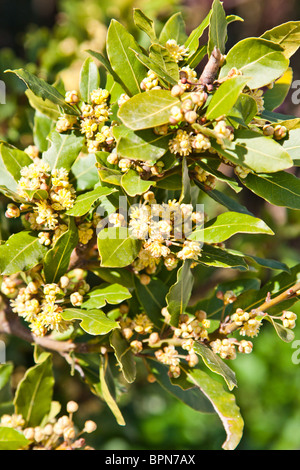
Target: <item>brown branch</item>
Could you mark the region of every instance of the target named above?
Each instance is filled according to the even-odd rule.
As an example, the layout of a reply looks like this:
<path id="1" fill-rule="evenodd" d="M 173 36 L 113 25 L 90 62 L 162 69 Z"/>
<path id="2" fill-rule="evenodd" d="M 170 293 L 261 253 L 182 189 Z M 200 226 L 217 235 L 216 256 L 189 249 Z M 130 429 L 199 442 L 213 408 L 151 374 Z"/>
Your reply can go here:
<path id="1" fill-rule="evenodd" d="M 300 281 L 293 286 L 277 296 L 272 299 L 268 296 L 264 303 L 259 306 L 259 307 L 254 309 L 255 313 L 265 314 L 267 310 L 283 302 L 284 301 L 297 296 L 300 289 Z M 240 325 L 238 325 L 234 322 L 229 323 L 225 323 L 221 324 L 219 328 L 213 332 L 210 336 L 210 341 L 214 340 L 218 338 L 223 339 L 238 329 Z"/>
<path id="2" fill-rule="evenodd" d="M 75 344 L 71 341 L 58 341 L 46 336 L 42 337 L 35 336 L 29 329 L 22 325 L 18 316 L 18 315 L 12 312 L 8 303 L 4 301 L 4 307 L 0 311 L 0 333 L 11 335 L 19 338 L 29 343 L 39 345 L 48 350 L 55 351 L 61 354 L 65 353 L 69 353 L 73 351 L 82 353 L 86 353 L 90 351 L 88 344 L 84 343 Z"/>
<path id="3" fill-rule="evenodd" d="M 215 47 L 212 52 L 210 57 L 200 77 L 199 82 L 200 85 L 204 86 L 210 90 L 216 78 L 221 63 L 222 55 L 219 49 Z"/>

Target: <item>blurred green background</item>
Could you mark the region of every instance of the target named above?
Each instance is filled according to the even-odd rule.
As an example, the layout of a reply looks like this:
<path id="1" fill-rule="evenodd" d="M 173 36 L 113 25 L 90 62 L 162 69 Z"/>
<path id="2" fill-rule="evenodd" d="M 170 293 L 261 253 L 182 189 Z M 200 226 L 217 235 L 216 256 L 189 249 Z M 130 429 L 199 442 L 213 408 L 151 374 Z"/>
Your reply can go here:
<path id="1" fill-rule="evenodd" d="M 32 143 L 31 132 L 32 113 L 29 108 L 22 83 L 11 74 L 6 75 L 2 72 L 8 68 L 15 69 L 23 66 L 52 83 L 60 76 L 69 90 L 76 87 L 78 74 L 87 49 L 103 50 L 107 28 L 111 18 L 119 19 L 142 43 L 144 39 L 134 28 L 132 18 L 132 7 L 139 7 L 149 16 L 156 19 L 158 29 L 173 12 L 181 11 L 185 17 L 188 32 L 199 24 L 210 8 L 212 0 L 55 0 L 0 0 L 0 80 L 4 80 L 7 88 L 6 105 L 0 105 L 0 138 L 23 148 Z M 178 449 L 219 450 L 226 436 L 217 415 L 200 415 L 163 392 L 157 383 L 149 384 L 141 367 L 140 380 L 127 390 L 125 383 L 120 405 L 128 426 L 119 427 L 109 409 L 82 384 L 77 376 L 72 377 L 68 366 L 62 358 L 55 356 L 56 389 L 54 398 L 65 404 L 70 398 L 81 403 L 77 418 L 79 425 L 86 419 L 95 419 L 99 428 L 89 439 L 89 444 L 98 449 Z M 236 371 L 239 387 L 235 392 L 245 423 L 244 435 L 238 450 L 298 450 L 300 446 L 300 365 L 292 362 L 293 345 L 281 342 L 270 325 L 265 324 L 258 338 L 254 339 L 253 354 L 240 356 L 228 365 Z M 269 237 L 234 237 L 231 247 L 262 257 L 275 258 L 292 266 L 300 261 L 300 217 L 298 212 L 271 206 L 244 189 L 242 193 L 243 204 L 256 215 L 264 219 L 277 234 L 271 241 Z M 245 37 L 261 35 L 264 31 L 286 21 L 300 19 L 300 2 L 296 0 L 223 0 L 227 14 L 236 14 L 245 19 L 244 23 L 238 22 L 230 25 L 228 47 Z M 16 366 L 13 378 L 13 389 L 32 362 L 32 347 L 14 338 L 5 338 L 7 345 L 7 359 L 14 362 Z M 213 284 L 242 274 L 228 270 L 210 271 L 198 269 L 195 299 L 209 294 Z M 280 111 L 300 117 L 300 107 L 292 104 L 290 94 Z M 299 51 L 292 60 L 295 81 L 300 79 Z M 3 216 L 4 200 L 0 222 L 1 239 L 9 228 Z M 252 276 L 260 276 L 265 283 L 273 273 L 262 270 Z M 300 339 L 300 323 L 295 330 L 295 340 Z M 300 314 L 300 304 L 292 310 Z M 204 200 L 207 206 L 212 202 Z M 219 210 L 212 205 L 211 210 Z"/>

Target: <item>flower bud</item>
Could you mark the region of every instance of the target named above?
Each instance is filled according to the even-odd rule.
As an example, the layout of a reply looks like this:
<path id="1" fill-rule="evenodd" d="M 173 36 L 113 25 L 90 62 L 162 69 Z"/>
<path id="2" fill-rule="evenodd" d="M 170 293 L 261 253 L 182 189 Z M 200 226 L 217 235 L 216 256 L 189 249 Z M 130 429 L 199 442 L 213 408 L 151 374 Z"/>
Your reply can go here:
<path id="1" fill-rule="evenodd" d="M 90 433 L 94 432 L 97 428 L 97 426 L 95 422 L 91 420 L 87 420 L 85 423 L 83 431 L 89 433 Z"/>
<path id="2" fill-rule="evenodd" d="M 184 93 L 184 89 L 179 85 L 175 85 L 171 90 L 171 94 L 173 97 L 177 97 L 182 95 Z"/>

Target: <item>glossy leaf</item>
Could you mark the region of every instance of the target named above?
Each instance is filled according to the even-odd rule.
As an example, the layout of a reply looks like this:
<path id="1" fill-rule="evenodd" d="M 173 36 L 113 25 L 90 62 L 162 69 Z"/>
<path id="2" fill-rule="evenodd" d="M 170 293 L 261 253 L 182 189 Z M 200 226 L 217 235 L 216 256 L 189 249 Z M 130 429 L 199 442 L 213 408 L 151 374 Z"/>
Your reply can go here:
<path id="1" fill-rule="evenodd" d="M 41 422 L 44 416 L 49 413 L 51 406 L 54 383 L 54 379 L 52 369 L 52 358 L 50 354 L 46 354 L 43 361 L 28 369 L 23 378 L 19 383 L 16 392 L 14 401 L 15 407 L 15 412 L 22 415 L 25 421 L 27 427 L 33 426 L 38 426 Z"/>
<path id="2" fill-rule="evenodd" d="M 4 426 L 0 426 L 0 450 L 8 450 L 10 451 L 15 450 L 19 450 L 29 445 L 30 441 L 26 439 L 23 433 L 15 429 L 8 427 Z"/>
<path id="3" fill-rule="evenodd" d="M 61 114 L 58 105 L 47 99 L 44 99 L 40 97 L 35 95 L 30 89 L 27 89 L 25 93 L 29 101 L 30 106 L 39 112 L 43 115 L 54 121 L 58 121 L 57 120 Z"/>
<path id="4" fill-rule="evenodd" d="M 47 283 L 58 283 L 59 279 L 67 272 L 70 261 L 71 255 L 73 251 L 77 245 L 79 240 L 78 231 L 74 219 L 70 218 L 69 226 L 68 230 L 59 237 L 52 248 L 48 251 L 44 259 L 44 273 L 45 279 Z"/>
<path id="5" fill-rule="evenodd" d="M 153 185 L 152 181 L 143 180 L 135 170 L 131 169 L 130 169 L 123 175 L 121 181 L 121 185 L 128 195 L 134 197 L 134 196 L 142 194 L 149 190 L 149 188 Z"/>
<path id="6" fill-rule="evenodd" d="M 209 348 L 209 347 L 198 341 L 196 341 L 193 348 L 196 353 L 201 356 L 203 360 L 207 367 L 215 373 L 221 375 L 227 383 L 229 390 L 231 390 L 237 386 L 237 382 L 235 374 L 222 359 Z"/>
<path id="7" fill-rule="evenodd" d="M 183 264 L 179 269 L 177 273 L 177 280 L 175 284 L 171 287 L 166 297 L 168 311 L 171 316 L 170 325 L 177 327 L 180 315 L 185 313 L 185 310 L 189 302 L 193 286 L 194 280 L 190 267 L 190 260 L 185 260 Z"/>
<path id="8" fill-rule="evenodd" d="M 148 362 L 152 372 L 155 376 L 157 381 L 162 388 L 173 396 L 175 397 L 186 405 L 195 410 L 202 413 L 215 413 L 214 409 L 211 403 L 198 387 L 194 386 L 195 385 L 188 380 L 185 371 L 181 371 L 180 377 L 177 379 L 170 379 L 167 373 L 168 367 L 158 362 L 148 358 Z"/>
<path id="9" fill-rule="evenodd" d="M 2 275 L 10 275 L 22 271 L 26 271 L 37 265 L 43 258 L 47 252 L 47 248 L 43 245 L 40 244 L 39 239 L 36 233 L 29 231 L 24 231 L 14 234 L 7 240 L 5 244 L 0 246 L 0 270 Z"/>
<path id="10" fill-rule="evenodd" d="M 284 150 L 288 153 L 293 160 L 294 165 L 296 166 L 300 166 L 300 128 L 289 130 L 287 138 L 283 141 L 282 145 Z"/>
<path id="11" fill-rule="evenodd" d="M 285 72 L 288 67 L 289 63 L 288 59 L 284 55 L 281 46 L 261 38 L 247 38 L 237 43 L 226 55 L 226 61 L 220 72 L 220 78 L 224 78 L 233 67 L 235 67 L 242 72 L 244 76 L 252 78 L 248 81 L 248 86 L 252 89 L 259 88 L 269 84 L 277 79 Z"/>
<path id="12" fill-rule="evenodd" d="M 201 252 L 201 256 L 198 261 L 202 264 L 202 263 L 206 265 L 211 266 L 223 268 L 235 268 L 243 270 L 248 268 L 247 263 L 241 257 L 236 255 L 225 249 L 220 248 L 216 246 L 211 246 L 207 244 L 204 244 Z"/>
<path id="13" fill-rule="evenodd" d="M 44 100 L 48 100 L 63 109 L 66 114 L 74 115 L 78 115 L 79 113 L 75 108 L 67 103 L 66 102 L 63 95 L 53 86 L 49 84 L 45 81 L 43 79 L 39 78 L 28 71 L 23 69 L 16 70 L 8 70 L 5 72 L 11 72 L 17 75 L 36 96 Z"/>
<path id="14" fill-rule="evenodd" d="M 264 102 L 264 107 L 269 110 L 273 110 L 279 107 L 284 101 L 290 89 L 293 79 L 293 70 L 289 67 L 285 73 L 277 80 L 275 82 L 272 88 L 267 90 L 266 91 L 263 96 Z"/>
<path id="15" fill-rule="evenodd" d="M 159 37 L 159 40 L 161 44 L 165 45 L 169 39 L 173 39 L 179 44 L 184 44 L 186 40 L 186 27 L 184 22 L 183 17 L 181 12 L 177 12 L 171 16 L 164 24 Z"/>
<path id="16" fill-rule="evenodd" d="M 106 303 L 113 304 L 118 304 L 131 297 L 131 295 L 127 288 L 115 283 L 113 284 L 102 284 L 99 286 L 93 288 L 85 297 L 81 307 L 87 309 L 91 309 L 105 307 Z"/>
<path id="17" fill-rule="evenodd" d="M 88 191 L 78 196 L 72 208 L 67 211 L 66 214 L 75 217 L 79 217 L 84 215 L 88 213 L 94 203 L 98 201 L 103 197 L 111 194 L 116 191 L 114 188 L 104 187 L 99 186 L 92 191 Z"/>
<path id="18" fill-rule="evenodd" d="M 156 34 L 153 20 L 152 20 L 145 15 L 140 9 L 134 7 L 133 12 L 133 18 L 134 22 L 137 27 L 148 35 L 152 42 L 156 40 Z"/>
<path id="19" fill-rule="evenodd" d="M 167 304 L 165 299 L 169 289 L 165 282 L 159 279 L 152 279 L 148 285 L 143 285 L 140 281 L 136 275 L 134 279 L 135 285 L 135 291 L 141 305 L 148 316 L 153 323 L 160 329 L 162 325 L 163 319 L 161 312 L 162 308 Z"/>
<path id="20" fill-rule="evenodd" d="M 116 419 L 118 424 L 122 426 L 126 424 L 121 412 L 118 406 L 115 398 L 110 387 L 109 386 L 109 382 L 107 377 L 108 363 L 106 358 L 101 357 L 100 366 L 100 370 L 99 374 L 100 378 L 101 390 L 103 398 L 106 402 Z"/>
<path id="21" fill-rule="evenodd" d="M 108 333 L 115 328 L 119 327 L 118 323 L 108 318 L 104 312 L 99 309 L 95 309 L 87 310 L 76 308 L 68 308 L 63 311 L 62 316 L 66 321 L 80 320 L 80 325 L 83 330 L 91 335 L 103 335 Z"/>
<path id="22" fill-rule="evenodd" d="M 252 130 L 246 129 L 242 129 L 235 132 L 235 139 L 230 147 L 224 148 L 212 141 L 212 145 L 219 153 L 232 162 L 238 165 L 245 166 L 257 173 L 271 173 L 290 168 L 293 164 L 291 157 L 288 153 L 279 143 Z"/>
<path id="23" fill-rule="evenodd" d="M 222 446 L 225 450 L 234 450 L 240 442 L 242 435 L 244 424 L 239 408 L 236 404 L 234 395 L 225 391 L 220 383 L 211 378 L 211 377 L 199 369 L 189 369 L 185 367 L 182 367 L 186 374 L 188 380 L 193 384 L 198 387 L 211 402 L 223 425 L 227 435 L 226 440 Z M 172 381 L 174 384 L 176 380 L 173 379 Z M 178 382 L 180 383 L 180 378 Z"/>
<path id="24" fill-rule="evenodd" d="M 226 212 L 221 214 L 207 223 L 204 228 L 200 227 L 195 229 L 191 234 L 189 238 L 196 241 L 208 243 L 221 243 L 237 233 L 261 233 L 271 235 L 275 233 L 260 219 L 249 215 L 233 212 Z"/>
<path id="25" fill-rule="evenodd" d="M 227 24 L 226 15 L 222 3 L 218 0 L 214 0 L 212 8 L 209 26 L 208 52 L 209 57 L 214 49 L 214 47 L 218 48 L 223 55 L 225 52 L 225 46 L 227 38 Z"/>
<path id="26" fill-rule="evenodd" d="M 160 136 L 156 134 L 148 128 L 147 130 L 137 131 L 136 132 L 132 131 L 127 132 L 126 135 L 121 136 L 117 145 L 117 153 L 126 158 L 147 161 L 155 161 L 162 157 L 167 152 L 170 135 L 166 135 Z"/>
<path id="27" fill-rule="evenodd" d="M 93 90 L 97 89 L 100 85 L 100 77 L 97 65 L 96 66 L 95 62 L 89 57 L 85 59 L 80 72 L 80 81 L 79 85 L 80 93 L 82 100 L 87 103 L 90 103 L 91 101 L 90 95 Z"/>
<path id="28" fill-rule="evenodd" d="M 190 34 L 188 38 L 185 43 L 185 48 L 186 46 L 189 50 L 189 54 L 188 61 L 198 49 L 199 45 L 199 40 L 202 36 L 206 28 L 209 26 L 210 22 L 211 14 L 211 10 L 208 14 L 198 27 L 193 30 Z"/>
<path id="29" fill-rule="evenodd" d="M 77 158 L 83 146 L 84 142 L 84 137 L 72 131 L 69 133 L 60 133 L 55 130 L 53 130 L 49 136 L 50 147 L 47 151 L 43 153 L 42 159 L 50 165 L 51 170 L 61 168 L 65 168 L 68 172 Z"/>
<path id="30" fill-rule="evenodd" d="M 108 29 L 107 40 L 107 53 L 111 66 L 114 71 L 126 85 L 132 95 L 141 93 L 140 84 L 144 77 L 146 76 L 147 70 L 140 62 L 136 60 L 135 54 L 132 50 L 140 51 L 140 48 L 131 34 L 119 23 L 115 20 L 112 20 Z"/>
<path id="31" fill-rule="evenodd" d="M 9 144 L 5 143 L 0 143 L 0 155 L 3 162 L 7 170 L 12 176 L 17 183 L 21 177 L 21 169 L 26 166 L 30 165 L 33 161 L 27 154 L 27 153 L 16 148 Z"/>
<path id="32" fill-rule="evenodd" d="M 170 85 L 174 85 L 178 82 L 179 78 L 179 71 L 178 66 L 166 48 L 158 44 L 153 44 L 150 48 L 149 57 L 141 52 L 135 51 L 136 57 L 143 65 L 154 72 L 158 77 L 162 79 L 166 86 Z"/>
<path id="33" fill-rule="evenodd" d="M 138 240 L 131 237 L 127 228 L 123 227 L 118 228 L 110 227 L 100 231 L 98 235 L 98 247 L 101 260 L 101 267 L 125 267 L 132 263 L 137 256 L 140 250 L 141 242 Z"/>
<path id="34" fill-rule="evenodd" d="M 238 98 L 235 104 L 231 109 L 228 115 L 230 121 L 234 120 L 239 124 L 245 127 L 250 123 L 257 113 L 257 105 L 255 99 L 249 95 L 244 93 L 241 93 Z"/>
<path id="35" fill-rule="evenodd" d="M 299 47 L 300 35 L 300 21 L 289 21 L 291 22 L 284 23 L 269 30 L 264 33 L 261 37 L 268 40 L 280 45 L 283 48 L 284 52 L 283 52 L 286 57 L 289 58 L 297 51 Z"/>
<path id="36" fill-rule="evenodd" d="M 248 80 L 248 78 L 241 76 L 237 76 L 227 80 L 223 83 L 220 86 L 214 94 L 212 98 L 209 103 L 206 113 L 207 118 L 211 120 L 215 119 L 228 114 L 238 99 L 240 94 L 244 88 Z"/>
<path id="37" fill-rule="evenodd" d="M 284 172 L 280 172 L 269 174 L 259 174 L 261 175 L 250 174 L 244 179 L 240 181 L 250 190 L 270 203 L 278 206 L 282 206 L 294 209 L 300 209 L 300 182 L 299 178 L 290 173 Z"/>
<path id="38" fill-rule="evenodd" d="M 72 166 L 71 173 L 69 181 L 75 187 L 77 191 L 83 191 L 93 189 L 95 185 L 99 182 L 99 177 L 98 172 L 96 166 L 96 159 L 94 154 L 89 154 L 85 155 L 80 155 Z"/>
<path id="39" fill-rule="evenodd" d="M 122 105 L 118 113 L 119 117 L 125 125 L 134 130 L 139 130 L 159 126 L 168 123 L 171 110 L 173 106 L 181 106 L 181 102 L 177 98 L 173 97 L 169 91 L 165 90 L 150 90 L 149 92 L 136 95 Z"/>
<path id="40" fill-rule="evenodd" d="M 123 375 L 126 381 L 130 383 L 134 382 L 136 377 L 136 366 L 135 359 L 128 342 L 123 337 L 119 330 L 114 330 L 111 334 L 110 339 L 110 343 L 113 348 L 119 365 L 121 369 Z"/>

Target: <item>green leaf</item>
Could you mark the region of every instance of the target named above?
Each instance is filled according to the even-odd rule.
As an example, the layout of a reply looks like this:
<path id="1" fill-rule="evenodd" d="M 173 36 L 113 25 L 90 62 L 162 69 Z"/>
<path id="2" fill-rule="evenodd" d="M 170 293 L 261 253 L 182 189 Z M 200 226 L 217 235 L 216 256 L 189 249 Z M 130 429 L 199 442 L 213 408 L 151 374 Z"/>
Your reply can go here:
<path id="1" fill-rule="evenodd" d="M 3 426 L 0 426 L 0 450 L 19 450 L 26 447 L 30 443 L 21 432 L 12 428 L 7 427 Z"/>
<path id="2" fill-rule="evenodd" d="M 137 256 L 140 250 L 141 244 L 140 240 L 132 238 L 127 228 L 123 227 L 118 228 L 110 227 L 100 231 L 98 235 L 98 247 L 101 260 L 101 267 L 123 267 L 127 266 L 133 262 Z"/>
<path id="3" fill-rule="evenodd" d="M 66 102 L 63 95 L 53 86 L 52 86 L 42 79 L 39 78 L 32 74 L 28 71 L 23 69 L 16 70 L 8 70 L 5 72 L 10 72 L 16 74 L 36 96 L 44 100 L 48 100 L 57 105 L 67 114 L 74 115 L 78 115 L 79 113 L 76 109 L 67 103 Z"/>
<path id="4" fill-rule="evenodd" d="M 110 336 L 110 343 L 114 350 L 116 358 L 121 369 L 123 375 L 125 379 L 128 383 L 133 383 L 136 378 L 136 366 L 135 359 L 128 342 L 124 338 L 119 330 L 114 330 Z"/>
<path id="5" fill-rule="evenodd" d="M 217 90 L 213 95 L 210 101 L 206 112 L 206 116 L 209 120 L 213 120 L 218 118 L 222 116 L 228 115 L 238 99 L 247 82 L 249 79 L 245 77 L 241 76 L 237 76 L 227 80 L 223 83 L 220 86 Z"/>
<path id="6" fill-rule="evenodd" d="M 294 332 L 290 329 L 286 328 L 281 324 L 273 320 L 275 319 L 273 318 L 268 315 L 264 315 L 263 318 L 264 319 L 270 322 L 274 328 L 279 338 L 284 342 L 288 343 L 292 342 L 295 338 L 295 336 Z"/>
<path id="7" fill-rule="evenodd" d="M 280 45 L 283 48 L 284 52 L 283 52 L 286 57 L 289 58 L 297 51 L 299 47 L 300 35 L 300 21 L 289 21 L 291 22 L 284 23 L 272 29 L 265 32 L 261 37 L 268 40 Z"/>
<path id="8" fill-rule="evenodd" d="M 53 129 L 55 124 L 52 119 L 45 115 L 40 112 L 41 111 L 36 110 L 34 117 L 34 122 L 33 133 L 34 143 L 38 148 L 42 152 L 46 151 L 49 145 L 48 136 Z"/>
<path id="9" fill-rule="evenodd" d="M 194 280 L 190 267 L 191 263 L 190 260 L 185 260 L 182 266 L 178 269 L 177 276 L 177 280 L 175 284 L 171 287 L 166 297 L 167 307 L 168 311 L 171 316 L 170 325 L 177 327 L 180 315 L 185 313 L 185 310 L 189 302 L 192 291 Z"/>
<path id="10" fill-rule="evenodd" d="M 100 77 L 97 65 L 96 66 L 95 62 L 89 57 L 85 59 L 80 72 L 80 81 L 79 85 L 80 93 L 82 100 L 87 103 L 90 103 L 91 101 L 90 95 L 92 91 L 99 88 L 100 84 Z"/>
<path id="11" fill-rule="evenodd" d="M 38 426 L 41 422 L 44 416 L 49 413 L 51 406 L 54 383 L 54 379 L 52 369 L 52 358 L 51 354 L 46 354 L 43 361 L 27 370 L 23 378 L 19 383 L 16 392 L 14 402 L 15 408 L 15 412 L 22 415 L 25 421 L 27 427 L 33 426 Z"/>
<path id="12" fill-rule="evenodd" d="M 152 372 L 155 376 L 157 381 L 162 388 L 166 391 L 191 408 L 202 413 L 215 413 L 214 409 L 210 402 L 198 387 L 187 380 L 186 372 L 182 371 L 179 378 L 171 381 L 170 377 L 167 375 L 168 367 L 151 359 L 148 362 Z"/>
<path id="13" fill-rule="evenodd" d="M 248 174 L 247 178 L 241 180 L 242 183 L 250 190 L 270 203 L 278 206 L 282 206 L 294 209 L 300 209 L 300 180 L 292 174 L 282 171 L 277 173 L 256 175 L 254 174 Z"/>
<path id="14" fill-rule="evenodd" d="M 154 324 L 160 329 L 162 325 L 163 319 L 161 312 L 162 308 L 166 306 L 166 302 L 165 298 L 168 293 L 168 288 L 166 284 L 162 280 L 158 279 L 152 279 L 148 285 L 142 285 L 137 276 L 134 277 L 136 294 L 140 303 L 147 315 Z"/>
<path id="15" fill-rule="evenodd" d="M 30 89 L 26 89 L 25 93 L 29 101 L 30 106 L 45 116 L 49 118 L 53 121 L 57 121 L 59 117 L 61 114 L 58 105 L 47 99 L 44 99 L 40 97 L 35 95 Z"/>
<path id="16" fill-rule="evenodd" d="M 211 12 L 212 14 L 211 10 L 208 14 L 198 27 L 193 30 L 190 34 L 188 38 L 185 43 L 185 47 L 189 49 L 189 53 L 188 60 L 189 61 L 193 55 L 198 50 L 199 44 L 199 40 L 202 36 L 206 28 L 210 25 Z"/>
<path id="17" fill-rule="evenodd" d="M 99 182 L 99 177 L 98 172 L 96 166 L 96 159 L 94 154 L 86 154 L 88 155 L 81 154 L 77 159 L 71 168 L 70 183 L 74 186 L 77 191 L 84 191 L 88 190 L 93 189 L 95 185 Z"/>
<path id="18" fill-rule="evenodd" d="M 14 368 L 13 364 L 9 363 L 3 363 L 5 364 L 0 364 L 0 391 L 9 381 Z"/>
<path id="19" fill-rule="evenodd" d="M 264 107 L 268 110 L 273 110 L 279 107 L 284 101 L 290 89 L 293 79 L 293 70 L 289 67 L 285 73 L 276 81 L 271 89 L 266 90 L 263 96 L 264 102 Z"/>
<path id="20" fill-rule="evenodd" d="M 287 138 L 283 141 L 282 145 L 284 150 L 288 153 L 293 160 L 294 165 L 296 166 L 300 166 L 300 130 L 299 128 L 297 129 L 293 129 L 288 132 L 288 134 Z"/>
<path id="21" fill-rule="evenodd" d="M 235 179 L 224 174 L 220 171 L 217 168 L 217 164 L 219 167 L 219 161 L 215 166 L 208 160 L 207 164 L 204 160 L 204 159 L 196 163 L 208 173 L 212 175 L 218 180 L 224 182 L 232 189 L 237 193 L 239 193 L 242 189 L 242 188 Z"/>
<path id="22" fill-rule="evenodd" d="M 226 61 L 221 69 L 219 78 L 223 78 L 226 77 L 230 70 L 235 67 L 243 73 L 243 75 L 251 78 L 248 82 L 248 86 L 252 89 L 260 88 L 269 84 L 277 79 L 285 72 L 288 67 L 289 63 L 288 59 L 284 55 L 281 46 L 261 38 L 247 38 L 237 43 L 226 55 Z"/>
<path id="23" fill-rule="evenodd" d="M 92 271 L 95 275 L 99 277 L 106 282 L 112 284 L 116 283 L 122 285 L 123 287 L 130 288 L 134 287 L 133 274 L 127 270 L 120 268 L 107 268 L 100 267 L 96 268 L 93 268 Z"/>
<path id="24" fill-rule="evenodd" d="M 19 196 L 19 194 L 9 189 L 5 186 L 0 185 L 0 193 L 4 194 L 7 198 L 11 199 L 16 202 L 20 203 L 24 203 L 28 202 L 23 198 Z"/>
<path id="25" fill-rule="evenodd" d="M 63 311 L 62 315 L 63 319 L 67 321 L 80 320 L 80 325 L 83 330 L 91 335 L 104 335 L 108 333 L 115 328 L 119 328 L 119 323 L 109 319 L 103 311 L 99 309 L 95 309 L 87 310 L 76 308 L 68 308 Z"/>
<path id="26" fill-rule="evenodd" d="M 196 341 L 193 348 L 196 353 L 201 356 L 203 360 L 207 367 L 215 373 L 221 375 L 227 383 L 229 390 L 231 390 L 238 385 L 237 383 L 235 374 L 221 358 L 212 351 L 209 347 L 198 341 Z"/>
<path id="27" fill-rule="evenodd" d="M 179 70 L 178 66 L 176 62 L 172 57 L 169 52 L 165 47 L 158 44 L 151 44 L 149 51 L 149 57 L 145 54 L 134 51 L 139 61 L 143 64 L 150 70 L 156 73 L 157 76 L 162 79 L 166 86 L 173 85 L 177 84 L 179 77 Z"/>
<path id="28" fill-rule="evenodd" d="M 133 95 L 141 93 L 140 84 L 147 72 L 147 69 L 137 60 L 133 49 L 140 52 L 140 48 L 133 37 L 120 23 L 113 19 L 108 29 L 107 40 L 107 53 L 111 66 L 114 71 L 126 85 L 129 90 L 131 95 Z"/>
<path id="29" fill-rule="evenodd" d="M 80 135 L 73 131 L 69 133 L 60 133 L 53 129 L 49 136 L 50 146 L 48 150 L 44 152 L 42 158 L 45 162 L 49 163 L 51 170 L 61 168 L 65 168 L 68 172 L 77 158 L 79 154 L 82 149 L 84 142 L 84 137 Z"/>
<path id="30" fill-rule="evenodd" d="M 89 309 L 100 308 L 105 307 L 106 303 L 113 304 L 118 304 L 122 302 L 127 299 L 131 298 L 131 295 L 128 289 L 119 284 L 116 283 L 112 284 L 102 284 L 99 286 L 95 287 L 85 296 L 84 301 L 81 306 L 82 308 Z"/>
<path id="31" fill-rule="evenodd" d="M 134 130 L 139 130 L 147 128 L 156 127 L 168 123 L 171 110 L 173 106 L 181 106 L 181 101 L 171 95 L 170 91 L 166 90 L 151 90 L 146 93 L 142 93 L 134 96 L 123 104 L 119 109 L 118 116 L 127 127 Z"/>
<path id="32" fill-rule="evenodd" d="M 235 140 L 231 143 L 230 147 L 224 148 L 212 141 L 212 146 L 222 155 L 229 160 L 237 165 L 245 166 L 257 173 L 271 173 L 290 168 L 293 164 L 291 157 L 288 153 L 279 143 L 272 139 L 261 135 L 257 132 L 247 129 L 241 129 L 235 132 Z"/>
<path id="33" fill-rule="evenodd" d="M 100 364 L 100 376 L 101 390 L 103 398 L 106 402 L 116 419 L 118 424 L 122 426 L 126 424 L 124 419 L 110 388 L 109 383 L 107 379 L 108 365 L 107 359 L 102 356 Z"/>
<path id="34" fill-rule="evenodd" d="M 209 26 L 208 52 L 209 57 L 216 46 L 221 52 L 223 55 L 225 52 L 225 48 L 227 37 L 227 24 L 226 15 L 222 3 L 218 0 L 214 0 L 212 8 Z"/>
<path id="35" fill-rule="evenodd" d="M 189 238 L 196 241 L 208 243 L 221 243 L 237 233 L 261 233 L 271 235 L 275 234 L 273 232 L 262 220 L 249 215 L 235 212 L 226 212 L 211 220 L 205 225 L 204 229 L 201 227 L 197 228 L 191 233 Z"/>
<path id="36" fill-rule="evenodd" d="M 186 28 L 184 20 L 181 12 L 177 12 L 170 17 L 164 24 L 159 37 L 159 42 L 164 45 L 169 39 L 173 39 L 180 45 L 185 43 L 186 39 Z"/>
<path id="37" fill-rule="evenodd" d="M 126 135 L 121 136 L 117 145 L 117 153 L 126 158 L 147 161 L 155 161 L 162 157 L 168 151 L 168 143 L 170 138 L 170 134 L 161 136 L 156 134 L 150 129 L 139 131 L 130 131 L 126 133 Z"/>
<path id="38" fill-rule="evenodd" d="M 84 215 L 88 213 L 94 203 L 103 197 L 111 194 L 117 191 L 113 188 L 99 186 L 92 191 L 88 191 L 78 196 L 72 208 L 67 211 L 66 214 L 75 217 L 79 217 Z"/>
<path id="39" fill-rule="evenodd" d="M 48 251 L 44 259 L 44 273 L 45 279 L 47 283 L 57 283 L 61 277 L 67 272 L 70 261 L 71 254 L 77 245 L 79 240 L 78 235 L 78 231 L 75 223 L 73 218 L 70 218 L 69 226 L 68 230 L 59 237 L 56 242 L 53 248 Z"/>
<path id="40" fill-rule="evenodd" d="M 33 163 L 32 159 L 28 156 L 26 152 L 20 150 L 7 143 L 0 143 L 0 155 L 5 166 L 7 170 L 12 176 L 17 183 L 21 177 L 21 172 L 20 174 L 22 168 L 29 165 Z"/>
<path id="41" fill-rule="evenodd" d="M 181 194 L 179 200 L 180 203 L 189 204 L 191 203 L 191 187 L 189 173 L 187 162 L 185 157 L 183 157 L 182 162 L 182 183 Z"/>
<path id="42" fill-rule="evenodd" d="M 223 268 L 237 268 L 243 270 L 248 268 L 247 263 L 241 257 L 236 255 L 228 250 L 220 248 L 216 246 L 212 246 L 210 245 L 204 244 L 201 252 L 201 256 L 198 261 L 202 264 L 202 263 L 206 265 L 211 266 Z"/>
<path id="43" fill-rule="evenodd" d="M 43 245 L 40 244 L 38 236 L 34 232 L 28 231 L 24 231 L 14 234 L 7 240 L 5 244 L 0 246 L 0 270 L 2 275 L 10 275 L 22 271 L 26 271 L 37 265 L 43 258 L 47 252 L 47 248 Z"/>
<path id="44" fill-rule="evenodd" d="M 181 367 L 186 374 L 187 380 L 191 383 L 200 388 L 202 392 L 211 402 L 216 412 L 221 420 L 227 435 L 226 440 L 222 446 L 225 450 L 234 450 L 239 443 L 242 436 L 244 423 L 237 405 L 236 404 L 234 395 L 225 391 L 220 383 L 211 378 L 211 377 L 199 369 L 193 368 Z M 172 382 L 180 384 L 180 378 L 178 379 L 172 379 Z"/>
<path id="45" fill-rule="evenodd" d="M 232 118 L 239 124 L 245 127 L 249 124 L 257 113 L 257 106 L 256 102 L 254 98 L 247 94 L 241 93 L 238 99 L 233 107 L 228 114 L 228 119 L 232 120 Z"/>
<path id="46" fill-rule="evenodd" d="M 157 39 L 153 20 L 152 20 L 145 15 L 140 9 L 134 7 L 133 12 L 133 19 L 135 24 L 139 29 L 143 31 L 149 36 L 150 40 L 154 42 Z"/>
<path id="47" fill-rule="evenodd" d="M 128 195 L 134 197 L 134 196 L 142 194 L 149 190 L 149 188 L 153 185 L 153 181 L 151 181 L 143 180 L 135 170 L 131 169 L 129 169 L 122 177 L 121 181 L 121 185 Z"/>

